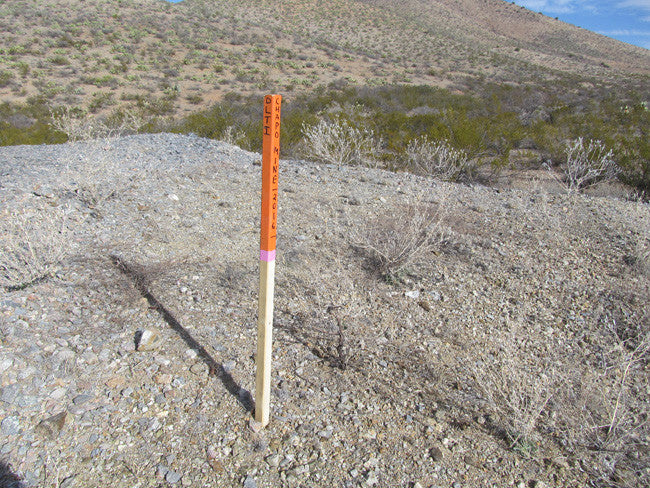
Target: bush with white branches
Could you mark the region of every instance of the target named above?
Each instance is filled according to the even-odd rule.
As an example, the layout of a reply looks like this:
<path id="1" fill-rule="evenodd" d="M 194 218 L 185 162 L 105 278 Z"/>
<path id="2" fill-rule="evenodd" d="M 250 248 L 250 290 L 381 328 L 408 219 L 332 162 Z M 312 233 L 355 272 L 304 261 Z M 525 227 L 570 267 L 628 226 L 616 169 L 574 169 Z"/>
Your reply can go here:
<path id="1" fill-rule="evenodd" d="M 471 170 L 467 155 L 464 151 L 456 149 L 450 146 L 447 141 L 430 141 L 427 136 L 423 136 L 410 141 L 406 150 L 407 166 L 414 173 L 438 178 L 448 181 L 454 181 Z"/>
<path id="2" fill-rule="evenodd" d="M 583 141 L 583 137 L 567 142 L 565 149 L 567 160 L 564 172 L 564 178 L 563 183 L 569 192 L 578 192 L 601 183 L 614 180 L 620 172 L 620 168 L 612 159 L 613 154 L 612 150 L 608 150 L 603 142 L 596 140 Z"/>
<path id="3" fill-rule="evenodd" d="M 361 129 L 352 126 L 344 121 L 333 121 L 321 120 L 316 126 L 308 126 L 303 123 L 302 132 L 305 143 L 306 156 L 330 164 L 336 164 L 339 168 L 343 165 L 362 165 L 370 167 L 376 166 L 377 158 L 381 141 L 376 138 L 373 131 L 365 128 Z"/>

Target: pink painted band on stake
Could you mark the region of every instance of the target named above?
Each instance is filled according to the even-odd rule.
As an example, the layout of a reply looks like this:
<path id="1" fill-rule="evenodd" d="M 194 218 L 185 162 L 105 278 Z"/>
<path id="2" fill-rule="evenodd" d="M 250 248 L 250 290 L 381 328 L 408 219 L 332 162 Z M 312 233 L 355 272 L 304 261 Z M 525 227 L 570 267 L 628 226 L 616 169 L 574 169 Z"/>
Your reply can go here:
<path id="1" fill-rule="evenodd" d="M 268 251 L 261 250 L 260 253 L 260 259 L 261 261 L 270 262 L 275 260 L 276 256 L 276 250 Z"/>

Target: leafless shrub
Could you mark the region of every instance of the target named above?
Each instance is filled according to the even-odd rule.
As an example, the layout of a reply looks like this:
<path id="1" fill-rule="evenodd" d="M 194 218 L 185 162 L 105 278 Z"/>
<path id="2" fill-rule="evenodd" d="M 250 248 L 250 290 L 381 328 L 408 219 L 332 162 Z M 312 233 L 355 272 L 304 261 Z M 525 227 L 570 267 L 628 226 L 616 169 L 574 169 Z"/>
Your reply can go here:
<path id="1" fill-rule="evenodd" d="M 445 141 L 429 141 L 427 135 L 410 141 L 406 150 L 406 162 L 408 169 L 415 173 L 438 178 L 448 181 L 455 181 L 470 170 L 470 164 L 468 161 L 467 155 L 464 151 L 453 148 Z"/>
<path id="2" fill-rule="evenodd" d="M 345 272 L 341 260 L 341 256 L 337 256 L 326 273 L 320 276 L 320 280 L 326 280 L 331 283 L 331 287 L 323 287 L 321 282 L 311 281 L 301 283 L 298 290 L 293 288 L 297 280 L 292 280 L 289 286 L 291 299 L 287 308 L 292 312 L 292 320 L 287 330 L 299 341 L 309 347 L 314 354 L 343 371 L 347 369 L 364 345 L 363 333 L 357 325 L 359 318 L 365 314 L 362 303 L 364 302 L 363 291 Z"/>
<path id="3" fill-rule="evenodd" d="M 316 126 L 308 126 L 303 124 L 302 129 L 305 145 L 306 156 L 330 164 L 336 164 L 339 168 L 343 165 L 362 165 L 370 167 L 377 166 L 377 159 L 381 143 L 372 130 L 355 128 L 345 121 L 331 121 L 321 120 Z"/>
<path id="4" fill-rule="evenodd" d="M 364 251 L 375 261 L 379 271 L 385 278 L 393 278 L 417 259 L 436 248 L 442 242 L 444 235 L 442 224 L 441 204 L 436 206 L 425 202 L 421 197 L 414 197 L 393 211 L 369 220 L 353 234 L 353 241 L 356 246 Z"/>
<path id="5" fill-rule="evenodd" d="M 20 289 L 51 276 L 56 272 L 64 258 L 70 251 L 71 244 L 65 211 L 60 207 L 44 206 L 30 211 L 26 210 L 11 213 L 5 210 L 0 216 L 0 286 L 9 289 Z"/>
<path id="6" fill-rule="evenodd" d="M 478 391 L 487 402 L 488 407 L 498 416 L 498 423 L 502 428 L 512 448 L 524 453 L 534 450 L 536 445 L 536 429 L 541 415 L 555 391 L 557 381 L 555 371 L 551 367 L 533 372 L 523 359 L 519 357 L 517 342 L 518 333 L 514 332 L 507 339 L 501 342 L 498 359 L 488 367 L 472 366 L 472 370 Z"/>
<path id="7" fill-rule="evenodd" d="M 608 150 L 600 140 L 589 140 L 588 143 L 581 138 L 567 142 L 564 150 L 567 160 L 564 169 L 564 178 L 560 181 L 566 188 L 568 192 L 579 192 L 604 182 L 614 180 L 621 170 L 612 159 L 613 154 L 612 150 Z"/>
<path id="8" fill-rule="evenodd" d="M 638 327 L 639 335 L 624 340 L 618 334 L 616 324 L 610 320 L 608 326 L 612 346 L 601 354 L 599 367 L 586 370 L 577 369 L 580 373 L 567 378 L 559 413 L 562 437 L 567 446 L 580 457 L 589 456 L 592 460 L 591 465 L 592 475 L 606 486 L 629 487 L 646 485 L 637 476 L 645 476 L 647 481 L 648 473 L 638 475 L 633 473 L 644 473 L 640 466 L 650 453 L 650 426 L 648 422 L 649 410 L 645 390 L 647 383 L 647 368 L 650 350 L 650 333 L 647 327 Z"/>
<path id="9" fill-rule="evenodd" d="M 106 139 L 137 132 L 144 124 L 144 120 L 132 111 L 126 111 L 118 121 L 112 124 L 108 124 L 105 120 L 90 117 L 87 113 L 72 110 L 68 107 L 56 111 L 51 113 L 52 125 L 56 130 L 63 132 L 68 136 L 68 140 L 71 142 L 102 138 Z"/>
<path id="10" fill-rule="evenodd" d="M 228 144 L 239 146 L 243 142 L 245 138 L 245 134 L 241 131 L 236 129 L 236 127 L 232 126 L 227 126 L 220 138 L 220 140 Z"/>

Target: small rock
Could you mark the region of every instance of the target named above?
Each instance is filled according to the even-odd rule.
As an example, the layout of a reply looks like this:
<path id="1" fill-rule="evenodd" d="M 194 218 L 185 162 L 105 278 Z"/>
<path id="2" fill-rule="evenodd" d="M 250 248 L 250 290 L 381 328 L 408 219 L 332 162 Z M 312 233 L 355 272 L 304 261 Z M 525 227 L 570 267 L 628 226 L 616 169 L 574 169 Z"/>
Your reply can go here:
<path id="1" fill-rule="evenodd" d="M 81 394 L 76 396 L 73 398 L 73 403 L 76 405 L 82 405 L 86 403 L 92 399 L 94 397 L 91 395 L 85 394 Z"/>
<path id="2" fill-rule="evenodd" d="M 234 360 L 230 360 L 232 361 L 227 361 L 222 364 L 222 369 L 223 367 L 224 372 L 229 374 L 234 370 L 236 363 Z"/>
<path id="3" fill-rule="evenodd" d="M 185 354 L 190 360 L 195 359 L 198 357 L 198 352 L 194 349 L 189 349 L 185 351 Z"/>
<path id="4" fill-rule="evenodd" d="M 254 418 L 250 418 L 249 422 L 249 426 L 251 430 L 255 433 L 257 433 L 261 432 L 263 428 L 263 424 L 261 422 L 257 422 Z"/>
<path id="5" fill-rule="evenodd" d="M 469 465 L 477 468 L 481 467 L 481 464 L 478 459 L 474 456 L 470 454 L 468 454 L 464 456 L 464 462 Z"/>
<path id="6" fill-rule="evenodd" d="M 54 400 L 58 400 L 62 399 L 65 395 L 67 391 L 67 389 L 62 387 L 59 387 L 52 391 L 49 396 Z"/>
<path id="7" fill-rule="evenodd" d="M 35 427 L 35 431 L 40 434 L 49 438 L 49 439 L 53 439 L 57 437 L 65 425 L 67 417 L 67 412 L 64 411 L 47 418 L 43 420 Z"/>
<path id="8" fill-rule="evenodd" d="M 408 298 L 414 299 L 418 299 L 420 296 L 420 291 L 418 290 L 415 290 L 411 291 L 405 292 L 405 296 Z"/>
<path id="9" fill-rule="evenodd" d="M 218 456 L 218 451 L 215 446 L 210 445 L 206 450 L 206 452 L 208 459 L 216 459 Z"/>
<path id="10" fill-rule="evenodd" d="M 280 462 L 280 456 L 277 454 L 273 454 L 268 456 L 265 460 L 269 466 L 274 467 L 278 467 Z"/>
<path id="11" fill-rule="evenodd" d="M 257 483 L 255 479 L 250 476 L 247 476 L 244 481 L 243 486 L 245 488 L 257 488 Z"/>
<path id="12" fill-rule="evenodd" d="M 116 388 L 125 384 L 126 380 L 124 376 L 118 375 L 116 375 L 112 377 L 105 383 L 107 387 L 112 388 Z"/>
<path id="13" fill-rule="evenodd" d="M 10 404 L 14 402 L 17 396 L 18 392 L 18 384 L 14 383 L 3 388 L 2 389 L 0 395 L 0 400 L 6 403 Z"/>
<path id="14" fill-rule="evenodd" d="M 377 472 L 373 470 L 369 472 L 366 478 L 366 485 L 369 486 L 374 486 L 378 484 L 379 482 L 378 475 L 377 477 Z"/>
<path id="15" fill-rule="evenodd" d="M 169 470 L 167 467 L 161 464 L 158 464 L 156 470 L 156 477 L 160 479 L 162 479 L 165 477 Z"/>
<path id="16" fill-rule="evenodd" d="M 170 385 L 172 381 L 173 377 L 171 374 L 164 373 L 166 374 L 158 374 L 154 377 L 154 381 L 156 384 L 165 385 Z"/>
<path id="17" fill-rule="evenodd" d="M 72 487 L 76 477 L 76 475 L 72 475 L 72 476 L 67 477 L 60 482 L 62 483 L 58 484 L 59 488 L 70 488 Z"/>
<path id="18" fill-rule="evenodd" d="M 434 462 L 439 462 L 443 460 L 443 453 L 440 448 L 436 447 L 430 448 L 429 455 Z"/>
<path id="19" fill-rule="evenodd" d="M 460 482 L 454 482 L 452 486 L 452 488 L 462 488 L 462 486 Z"/>
<path id="20" fill-rule="evenodd" d="M 146 329 L 137 333 L 135 339 L 136 345 L 136 351 L 149 351 L 157 349 L 161 345 L 162 339 L 160 333 L 154 330 Z"/>
<path id="21" fill-rule="evenodd" d="M 8 435 L 16 435 L 20 433 L 20 422 L 18 417 L 13 416 L 9 416 L 4 418 L 0 424 L 0 430 L 3 434 Z"/>
<path id="22" fill-rule="evenodd" d="M 168 483 L 173 484 L 174 484 L 178 483 L 181 479 L 182 478 L 181 474 L 171 470 L 168 470 L 165 475 L 165 479 Z"/>
<path id="23" fill-rule="evenodd" d="M 168 194 L 167 196 L 170 200 L 175 201 L 179 201 L 179 197 L 175 194 Z"/>
<path id="24" fill-rule="evenodd" d="M 419 306 L 423 309 L 428 312 L 431 311 L 431 306 L 427 300 L 420 300 L 418 303 Z"/>
<path id="25" fill-rule="evenodd" d="M 201 362 L 197 362 L 190 367 L 190 372 L 191 372 L 196 375 L 202 377 L 207 376 L 208 372 L 208 367 L 205 363 Z"/>
<path id="26" fill-rule="evenodd" d="M 413 488 L 423 488 L 423 487 L 420 482 L 416 482 L 413 484 Z"/>

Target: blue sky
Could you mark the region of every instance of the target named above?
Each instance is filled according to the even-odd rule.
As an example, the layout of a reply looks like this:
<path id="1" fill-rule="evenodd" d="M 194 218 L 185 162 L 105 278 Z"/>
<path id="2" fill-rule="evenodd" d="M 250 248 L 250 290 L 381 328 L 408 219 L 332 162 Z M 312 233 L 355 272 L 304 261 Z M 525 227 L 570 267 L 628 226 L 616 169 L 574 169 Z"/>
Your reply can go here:
<path id="1" fill-rule="evenodd" d="M 556 17 L 565 22 L 635 45 L 650 49 L 650 0 L 515 0 L 515 3 L 537 12 L 541 12 L 551 17 Z"/>

